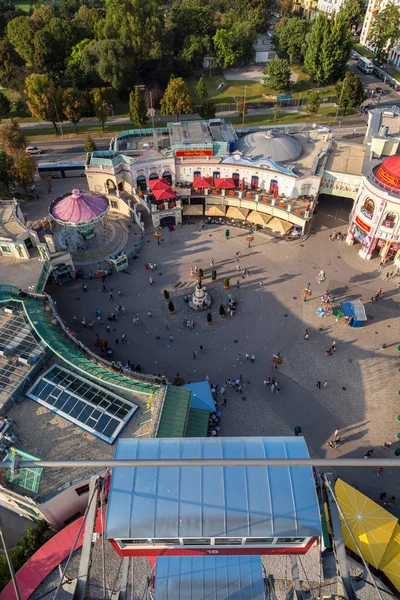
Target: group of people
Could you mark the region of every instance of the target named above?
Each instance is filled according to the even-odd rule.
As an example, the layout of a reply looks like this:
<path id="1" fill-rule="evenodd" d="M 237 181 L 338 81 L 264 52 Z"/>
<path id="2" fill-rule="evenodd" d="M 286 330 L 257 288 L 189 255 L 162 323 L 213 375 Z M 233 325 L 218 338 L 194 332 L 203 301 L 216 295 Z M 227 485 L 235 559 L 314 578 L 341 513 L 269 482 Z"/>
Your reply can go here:
<path id="1" fill-rule="evenodd" d="M 337 346 L 335 341 L 333 341 L 330 346 L 328 350 L 325 352 L 325 356 L 332 356 L 335 351 L 336 353 Z"/>
<path id="2" fill-rule="evenodd" d="M 344 241 L 346 238 L 346 234 L 339 231 L 337 232 L 332 232 L 329 237 L 329 240 L 332 241 L 337 240 Z"/>
<path id="3" fill-rule="evenodd" d="M 264 380 L 264 386 L 265 386 L 270 389 L 270 392 L 273 393 L 275 392 L 278 396 L 281 391 L 281 388 L 279 383 L 276 379 L 275 377 L 269 377 Z"/>

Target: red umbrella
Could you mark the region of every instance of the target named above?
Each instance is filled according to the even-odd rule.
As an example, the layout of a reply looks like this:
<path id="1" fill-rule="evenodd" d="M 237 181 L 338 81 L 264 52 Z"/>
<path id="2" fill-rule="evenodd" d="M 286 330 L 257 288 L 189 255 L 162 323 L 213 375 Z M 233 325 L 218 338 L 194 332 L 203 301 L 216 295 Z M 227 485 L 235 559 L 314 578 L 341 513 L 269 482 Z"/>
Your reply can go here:
<path id="1" fill-rule="evenodd" d="M 241 183 L 241 191 L 245 191 L 245 180 L 243 176 Z"/>
<path id="2" fill-rule="evenodd" d="M 216 178 L 215 181 L 215 187 L 218 189 L 235 189 L 236 187 L 234 182 L 232 178 Z"/>
<path id="3" fill-rule="evenodd" d="M 163 190 L 170 187 L 170 185 L 168 181 L 164 178 L 160 179 L 155 179 L 149 180 L 149 184 L 152 191 L 157 190 Z"/>
<path id="4" fill-rule="evenodd" d="M 153 194 L 157 201 L 167 200 L 168 199 L 174 198 L 177 196 L 176 195 L 171 188 L 167 188 L 165 189 L 159 189 L 153 190 Z"/>
<path id="5" fill-rule="evenodd" d="M 212 188 L 212 178 L 210 177 L 194 177 L 193 183 L 193 187 L 196 188 Z"/>

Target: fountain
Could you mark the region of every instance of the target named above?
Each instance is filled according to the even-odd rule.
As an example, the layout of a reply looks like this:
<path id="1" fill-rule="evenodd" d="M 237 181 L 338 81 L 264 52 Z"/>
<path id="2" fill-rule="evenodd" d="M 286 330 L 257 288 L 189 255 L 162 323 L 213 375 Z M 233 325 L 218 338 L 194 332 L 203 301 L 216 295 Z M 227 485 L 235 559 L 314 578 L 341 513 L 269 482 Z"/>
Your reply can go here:
<path id="1" fill-rule="evenodd" d="M 196 286 L 193 294 L 189 302 L 190 307 L 195 310 L 205 310 L 211 306 L 212 302 L 210 295 L 206 292 L 206 287 L 202 285 L 201 277 L 199 277 L 198 282 Z"/>

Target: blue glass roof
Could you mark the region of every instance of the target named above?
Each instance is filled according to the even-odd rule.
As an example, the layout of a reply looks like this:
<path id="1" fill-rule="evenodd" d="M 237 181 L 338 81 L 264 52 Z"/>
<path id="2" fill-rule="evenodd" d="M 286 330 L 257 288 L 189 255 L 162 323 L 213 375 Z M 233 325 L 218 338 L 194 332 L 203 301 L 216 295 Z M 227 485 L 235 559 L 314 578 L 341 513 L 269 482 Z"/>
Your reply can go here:
<path id="1" fill-rule="evenodd" d="M 313 475 L 311 467 L 265 467 L 261 466 L 189 467 L 163 467 L 113 468 L 108 506 L 106 537 L 113 539 L 145 538 L 214 537 L 300 537 L 321 536 L 320 516 Z M 307 447 L 303 437 L 221 437 L 217 438 L 187 438 L 125 439 L 119 440 L 115 455 L 115 459 L 233 458 L 309 458 Z"/>

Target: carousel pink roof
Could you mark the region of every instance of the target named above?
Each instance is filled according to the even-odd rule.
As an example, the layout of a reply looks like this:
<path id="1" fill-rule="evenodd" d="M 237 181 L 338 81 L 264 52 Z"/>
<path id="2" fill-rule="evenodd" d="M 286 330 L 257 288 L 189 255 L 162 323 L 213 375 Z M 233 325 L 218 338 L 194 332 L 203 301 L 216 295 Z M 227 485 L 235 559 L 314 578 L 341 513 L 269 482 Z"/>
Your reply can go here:
<path id="1" fill-rule="evenodd" d="M 53 205 L 50 209 L 50 213 L 54 219 L 67 223 L 78 223 L 90 221 L 104 215 L 108 208 L 108 201 L 104 196 L 94 195 L 90 195 L 82 193 L 77 189 L 73 189 L 71 195 L 64 198 Z"/>

